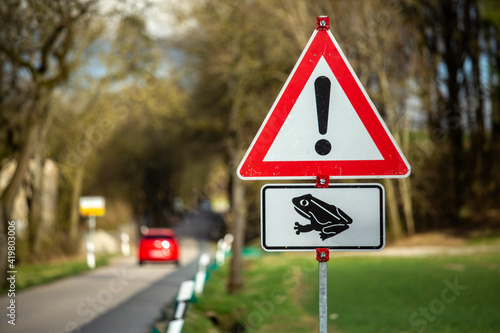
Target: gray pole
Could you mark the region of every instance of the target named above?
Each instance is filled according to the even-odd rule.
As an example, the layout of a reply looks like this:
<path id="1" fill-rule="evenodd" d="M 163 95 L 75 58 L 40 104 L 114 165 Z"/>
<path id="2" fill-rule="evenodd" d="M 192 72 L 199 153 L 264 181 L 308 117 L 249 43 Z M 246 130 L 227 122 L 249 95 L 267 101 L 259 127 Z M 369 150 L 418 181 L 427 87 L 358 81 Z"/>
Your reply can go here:
<path id="1" fill-rule="evenodd" d="M 89 230 L 87 236 L 87 247 L 87 263 L 89 268 L 94 269 L 96 264 L 95 263 L 95 249 L 94 238 L 95 234 L 96 220 L 95 216 L 92 215 L 88 217 L 88 224 Z"/>
<path id="2" fill-rule="evenodd" d="M 319 280 L 319 333 L 326 333 L 328 329 L 327 320 L 327 261 L 318 262 Z"/>
<path id="3" fill-rule="evenodd" d="M 327 333 L 328 327 L 327 297 L 327 263 L 329 259 L 329 248 L 316 248 L 316 260 L 318 261 L 318 265 L 319 297 L 319 333 Z"/>

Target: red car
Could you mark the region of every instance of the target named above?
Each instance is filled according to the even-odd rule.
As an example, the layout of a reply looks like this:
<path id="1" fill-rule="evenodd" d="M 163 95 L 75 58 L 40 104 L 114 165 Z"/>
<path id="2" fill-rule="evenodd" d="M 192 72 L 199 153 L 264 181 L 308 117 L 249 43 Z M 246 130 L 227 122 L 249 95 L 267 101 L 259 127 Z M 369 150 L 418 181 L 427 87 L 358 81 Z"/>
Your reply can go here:
<path id="1" fill-rule="evenodd" d="M 145 261 L 160 262 L 172 262 L 179 266 L 179 243 L 175 233 L 172 229 L 162 228 L 150 228 L 145 233 L 139 244 L 139 248 L 138 252 L 139 258 L 139 264 L 142 265 Z"/>

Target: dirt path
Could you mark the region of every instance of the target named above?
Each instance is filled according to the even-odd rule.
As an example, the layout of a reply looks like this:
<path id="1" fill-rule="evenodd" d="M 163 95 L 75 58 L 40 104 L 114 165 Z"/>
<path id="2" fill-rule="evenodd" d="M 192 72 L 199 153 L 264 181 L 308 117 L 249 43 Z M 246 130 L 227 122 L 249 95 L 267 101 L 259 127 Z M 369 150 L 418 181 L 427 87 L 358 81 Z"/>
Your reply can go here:
<path id="1" fill-rule="evenodd" d="M 464 255 L 478 253 L 500 253 L 500 244 L 492 244 L 490 245 L 473 245 L 451 246 L 409 246 L 405 247 L 399 246 L 389 246 L 378 253 L 378 255 L 389 256 L 409 257 L 439 255 Z"/>
<path id="2" fill-rule="evenodd" d="M 388 245 L 380 251 L 374 252 L 341 252 L 340 255 L 373 255 L 382 256 L 405 257 L 429 256 L 436 255 L 465 255 L 479 253 L 500 253 L 500 239 L 493 240 L 484 244 L 470 245 L 466 238 L 454 236 L 444 233 L 433 232 L 433 233 L 418 234 L 414 236 Z"/>

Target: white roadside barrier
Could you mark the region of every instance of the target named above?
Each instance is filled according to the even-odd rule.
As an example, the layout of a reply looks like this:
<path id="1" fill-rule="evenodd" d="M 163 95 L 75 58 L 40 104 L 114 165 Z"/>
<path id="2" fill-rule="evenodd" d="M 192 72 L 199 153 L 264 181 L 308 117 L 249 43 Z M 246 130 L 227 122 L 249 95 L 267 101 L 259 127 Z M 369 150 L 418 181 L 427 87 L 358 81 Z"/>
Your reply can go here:
<path id="1" fill-rule="evenodd" d="M 183 319 L 179 319 L 179 320 L 171 320 L 168 326 L 167 333 L 178 333 L 182 332 L 184 321 Z"/>
<path id="2" fill-rule="evenodd" d="M 167 333 L 178 333 L 182 332 L 184 322 L 184 318 L 187 308 L 188 303 L 191 299 L 193 295 L 194 289 L 194 281 L 190 280 L 182 282 L 176 299 L 177 303 L 173 318 L 170 322 L 167 329 Z"/>
<path id="3" fill-rule="evenodd" d="M 124 232 L 122 232 L 121 235 L 121 249 L 122 255 L 128 257 L 130 254 L 130 238 L 128 234 Z"/>
<path id="4" fill-rule="evenodd" d="M 182 332 L 184 324 L 184 319 L 189 303 L 193 297 L 194 292 L 198 296 L 202 294 L 207 277 L 207 272 L 211 259 L 210 255 L 207 253 L 203 253 L 199 259 L 198 269 L 196 274 L 194 280 L 189 280 L 182 282 L 176 299 L 176 305 L 173 317 L 168 325 L 166 333 L 178 333 Z M 227 253 L 229 253 L 231 249 L 234 237 L 230 234 L 226 234 L 224 238 L 219 240 L 217 244 L 217 250 L 215 260 L 218 267 L 223 266 Z"/>
<path id="5" fill-rule="evenodd" d="M 204 286 L 206 281 L 207 273 L 207 268 L 210 262 L 210 255 L 207 253 L 203 253 L 200 257 L 199 261 L 198 270 L 195 277 L 195 294 L 200 296 L 203 292 Z"/>
<path id="6" fill-rule="evenodd" d="M 218 267 L 222 267 L 224 263 L 225 257 L 225 251 L 223 250 L 224 246 L 224 241 L 223 239 L 219 239 L 217 243 L 216 259 L 216 263 Z"/>
<path id="7" fill-rule="evenodd" d="M 235 237 L 231 234 L 226 234 L 224 238 L 219 240 L 217 244 L 216 260 L 217 266 L 222 267 L 224 264 L 225 259 L 226 255 L 230 252 L 234 238 Z"/>

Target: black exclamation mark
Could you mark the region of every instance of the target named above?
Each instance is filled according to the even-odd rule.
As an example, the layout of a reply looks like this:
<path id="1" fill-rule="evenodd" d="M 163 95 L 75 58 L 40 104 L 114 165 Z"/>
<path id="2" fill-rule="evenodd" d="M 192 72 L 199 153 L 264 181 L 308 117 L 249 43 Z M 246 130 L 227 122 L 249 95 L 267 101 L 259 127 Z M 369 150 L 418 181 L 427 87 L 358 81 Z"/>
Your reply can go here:
<path id="1" fill-rule="evenodd" d="M 323 135 L 327 133 L 328 121 L 329 108 L 330 94 L 331 83 L 329 79 L 324 76 L 319 76 L 315 81 L 316 104 L 317 108 L 318 125 L 319 133 Z M 316 142 L 315 148 L 316 152 L 320 155 L 327 155 L 331 150 L 331 144 L 327 139 L 321 139 Z"/>

